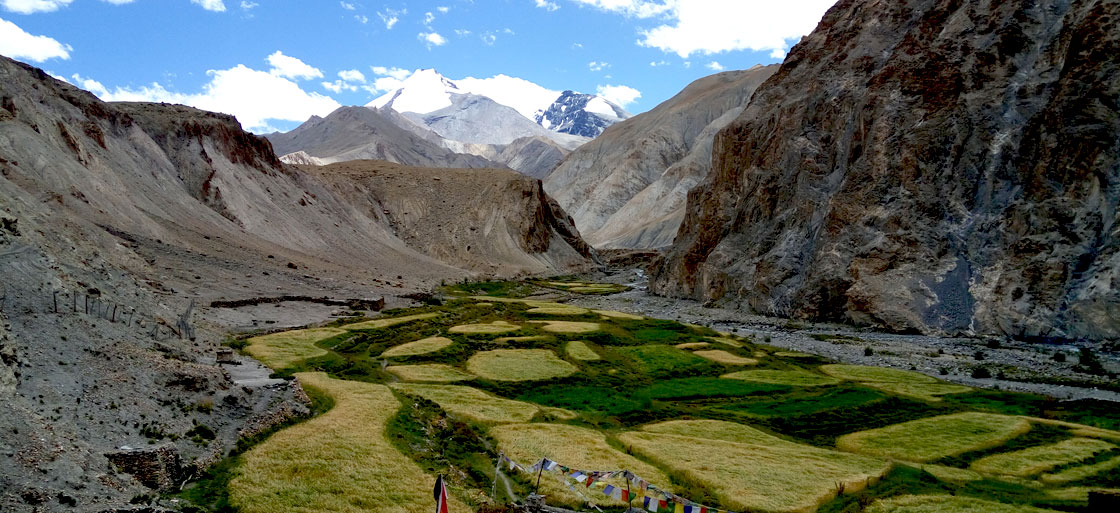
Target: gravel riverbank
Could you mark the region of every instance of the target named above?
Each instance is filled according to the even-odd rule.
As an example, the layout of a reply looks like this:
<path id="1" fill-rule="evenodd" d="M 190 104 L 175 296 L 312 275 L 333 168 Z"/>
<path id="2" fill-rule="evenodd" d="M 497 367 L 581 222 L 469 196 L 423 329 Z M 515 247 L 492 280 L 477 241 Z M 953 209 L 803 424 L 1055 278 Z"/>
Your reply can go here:
<path id="1" fill-rule="evenodd" d="M 641 271 L 632 270 L 615 274 L 604 280 L 630 285 L 634 290 L 608 296 L 580 296 L 572 298 L 569 303 L 580 306 L 620 311 L 708 326 L 716 330 L 749 337 L 758 342 L 786 350 L 816 354 L 839 362 L 914 370 L 951 382 L 977 387 L 1035 393 L 1061 399 L 1096 399 L 1120 402 L 1120 393 L 1096 387 L 1115 381 L 1111 378 L 1076 372 L 1080 347 L 1072 344 L 1041 344 L 993 338 L 958 338 L 891 334 L 841 325 L 805 322 L 759 316 L 736 310 L 706 307 L 697 301 L 653 296 L 646 291 L 646 278 Z M 1120 372 L 1120 355 L 1094 349 L 1105 368 L 1113 372 Z M 971 377 L 975 368 L 986 367 L 994 377 L 981 379 Z M 1055 353 L 1065 354 L 1065 362 L 1055 361 Z"/>

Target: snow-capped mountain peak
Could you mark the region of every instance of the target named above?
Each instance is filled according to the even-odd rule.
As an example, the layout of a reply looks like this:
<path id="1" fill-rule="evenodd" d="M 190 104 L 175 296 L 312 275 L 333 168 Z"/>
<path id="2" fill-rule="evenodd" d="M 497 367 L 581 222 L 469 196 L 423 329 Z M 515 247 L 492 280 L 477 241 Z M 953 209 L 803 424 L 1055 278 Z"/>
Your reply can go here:
<path id="1" fill-rule="evenodd" d="M 468 92 L 460 89 L 456 83 L 448 79 L 434 69 L 418 69 L 402 82 L 400 87 L 381 96 L 371 102 L 366 106 L 378 108 L 389 106 L 398 112 L 429 113 L 452 105 L 451 94 L 462 94 Z"/>
<path id="2" fill-rule="evenodd" d="M 482 79 L 470 77 L 459 80 L 450 80 L 433 69 L 418 69 L 397 87 L 374 100 L 366 106 L 378 108 L 389 107 L 398 112 L 425 115 L 450 107 L 455 103 L 452 95 L 471 94 L 486 97 L 499 104 L 511 108 L 526 119 L 551 131 L 586 137 L 595 137 L 606 127 L 630 116 L 626 111 L 599 96 L 565 91 L 561 92 L 549 89 L 524 79 L 502 75 Z"/>

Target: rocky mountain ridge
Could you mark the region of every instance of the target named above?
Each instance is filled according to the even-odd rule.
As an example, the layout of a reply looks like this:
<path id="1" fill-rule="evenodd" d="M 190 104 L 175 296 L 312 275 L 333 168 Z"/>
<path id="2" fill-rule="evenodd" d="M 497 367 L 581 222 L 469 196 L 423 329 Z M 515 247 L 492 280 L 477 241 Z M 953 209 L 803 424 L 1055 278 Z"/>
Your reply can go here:
<path id="1" fill-rule="evenodd" d="M 570 212 L 588 241 L 599 248 L 658 248 L 668 246 L 672 241 L 684 216 L 684 205 L 687 192 L 707 174 L 711 160 L 711 145 L 717 131 L 737 117 L 750 99 L 755 89 L 777 70 L 776 64 L 747 70 L 723 72 L 696 80 L 676 95 L 649 111 L 613 125 L 597 138 L 573 151 L 545 179 L 546 190 Z"/>
<path id="2" fill-rule="evenodd" d="M 842 0 L 826 13 L 817 29 L 794 47 L 776 75 L 759 88 L 743 114 L 715 138 L 712 173 L 688 195 L 687 213 L 675 243 L 653 273 L 652 289 L 658 293 L 733 303 L 767 314 L 838 321 L 929 333 L 973 333 L 1046 338 L 1120 339 L 1120 247 L 1117 243 L 1120 190 L 1120 3 L 1095 0 L 981 3 L 946 0 Z"/>
<path id="3" fill-rule="evenodd" d="M 237 366 L 218 363 L 221 343 L 232 325 L 208 305 L 213 301 L 291 296 L 380 299 L 404 305 L 402 296 L 465 277 L 567 272 L 594 263 L 594 256 L 559 207 L 540 191 L 538 182 L 505 170 L 407 170 L 386 162 L 333 175 L 330 168 L 306 170 L 281 163 L 267 140 L 244 132 L 233 117 L 175 105 L 140 103 L 106 103 L 31 66 L 0 57 L 0 325 L 0 433 L 0 511 L 114 511 L 132 508 L 128 501 L 175 487 L 229 450 L 238 440 L 307 410 L 296 382 L 270 379 L 268 370 L 249 361 Z M 438 234 L 442 239 L 405 222 L 421 203 L 446 213 L 475 207 L 443 203 L 476 191 L 481 183 L 489 184 L 486 225 L 462 215 Z M 485 251 L 485 267 L 470 255 L 441 252 L 448 240 Z M 435 197 L 432 182 L 443 183 Z M 426 172 L 432 181 L 414 179 Z"/>

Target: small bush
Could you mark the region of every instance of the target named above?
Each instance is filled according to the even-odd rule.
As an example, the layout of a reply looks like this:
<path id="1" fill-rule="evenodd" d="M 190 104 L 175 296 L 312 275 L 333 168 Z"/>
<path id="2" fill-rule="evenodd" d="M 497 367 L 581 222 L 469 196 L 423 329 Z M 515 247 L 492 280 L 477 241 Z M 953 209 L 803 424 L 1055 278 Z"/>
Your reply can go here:
<path id="1" fill-rule="evenodd" d="M 874 354 L 874 350 L 869 346 L 864 348 L 864 356 L 871 356 Z"/>
<path id="2" fill-rule="evenodd" d="M 978 379 L 987 379 L 992 377 L 990 371 L 986 367 L 980 366 L 972 370 L 971 377 Z"/>
<path id="3" fill-rule="evenodd" d="M 1067 361 L 1067 357 L 1066 357 L 1065 353 L 1064 353 L 1060 351 L 1056 351 L 1052 356 L 1052 360 L 1056 362 L 1062 363 Z"/>

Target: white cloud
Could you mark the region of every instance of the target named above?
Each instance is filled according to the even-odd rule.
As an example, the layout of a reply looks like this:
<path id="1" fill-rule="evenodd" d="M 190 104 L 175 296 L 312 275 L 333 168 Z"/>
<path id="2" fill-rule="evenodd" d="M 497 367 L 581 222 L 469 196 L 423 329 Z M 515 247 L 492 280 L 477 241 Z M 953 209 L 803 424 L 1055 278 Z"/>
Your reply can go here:
<path id="1" fill-rule="evenodd" d="M 572 0 L 578 3 L 638 18 L 648 18 L 661 15 L 671 11 L 678 2 L 684 2 L 684 0 L 666 0 L 660 1 L 638 0 Z M 722 0 L 726 3 L 746 2 L 751 0 Z M 701 0 L 712 4 L 714 0 Z"/>
<path id="2" fill-rule="evenodd" d="M 217 12 L 224 12 L 226 9 L 223 0 L 191 0 L 191 2 L 199 5 L 206 10 Z"/>
<path id="3" fill-rule="evenodd" d="M 36 62 L 42 62 L 53 58 L 57 58 L 65 60 L 69 58 L 72 47 L 47 36 L 29 34 L 13 23 L 0 18 L 0 54 L 17 59 L 26 59 Z"/>
<path id="4" fill-rule="evenodd" d="M 284 55 L 281 51 L 277 51 L 267 57 L 267 62 L 272 66 L 271 73 L 276 76 L 294 79 L 303 79 L 322 78 L 323 74 L 320 70 L 305 63 L 297 58 Z"/>
<path id="5" fill-rule="evenodd" d="M 345 81 L 349 82 L 353 82 L 364 83 L 366 79 L 363 73 L 355 68 L 350 70 L 345 70 L 338 72 L 339 78 Z"/>
<path id="6" fill-rule="evenodd" d="M 430 24 L 434 21 L 435 17 L 433 13 L 431 12 L 425 12 L 425 18 L 423 23 L 430 28 Z"/>
<path id="7" fill-rule="evenodd" d="M 91 91 L 105 101 L 148 101 L 186 104 L 197 108 L 233 114 L 245 128 L 259 133 L 270 130 L 268 120 L 303 121 L 313 115 L 325 116 L 341 105 L 330 97 L 318 93 L 305 91 L 295 82 L 272 73 L 248 68 L 242 64 L 230 69 L 207 71 L 210 80 L 199 94 L 187 94 L 170 91 L 157 83 L 136 89 L 118 87 L 110 91 L 97 81 L 74 75 L 75 84 Z"/>
<path id="8" fill-rule="evenodd" d="M 658 60 L 660 61 L 652 61 L 648 64 L 652 67 L 657 67 L 666 66 L 670 64 L 668 61 L 662 60 Z"/>
<path id="9" fill-rule="evenodd" d="M 712 61 L 707 64 L 706 63 L 706 67 L 714 71 L 722 71 L 726 68 L 717 61 Z"/>
<path id="10" fill-rule="evenodd" d="M 372 66 L 371 69 L 377 76 L 388 76 L 402 81 L 410 76 L 412 72 L 404 68 L 390 67 L 392 68 L 377 66 Z"/>
<path id="11" fill-rule="evenodd" d="M 326 89 L 337 94 L 346 91 L 355 92 L 359 89 L 358 85 L 347 83 L 341 80 L 337 80 L 333 82 L 322 82 L 321 85 Z"/>
<path id="12" fill-rule="evenodd" d="M 355 6 L 353 3 L 349 3 L 344 1 L 340 1 L 340 5 L 343 9 L 352 11 L 355 10 Z"/>
<path id="13" fill-rule="evenodd" d="M 447 6 L 439 6 L 435 9 L 441 13 L 443 14 L 447 14 L 450 10 L 451 9 Z"/>
<path id="14" fill-rule="evenodd" d="M 592 61 L 588 65 L 590 71 L 597 72 L 609 67 L 610 67 L 610 64 L 606 62 Z"/>
<path id="15" fill-rule="evenodd" d="M 447 40 L 441 35 L 433 31 L 434 32 L 423 32 L 418 34 L 418 39 L 425 41 L 429 48 L 433 46 L 441 46 L 447 43 Z"/>
<path id="16" fill-rule="evenodd" d="M 407 9 L 397 10 L 386 8 L 384 12 L 378 12 L 377 14 L 384 24 L 387 30 L 391 30 L 399 21 L 401 16 L 407 14 Z"/>
<path id="17" fill-rule="evenodd" d="M 560 7 L 559 5 L 553 2 L 546 0 L 535 0 L 536 7 L 545 9 L 550 12 L 557 11 Z"/>
<path id="18" fill-rule="evenodd" d="M 244 10 L 250 10 L 254 8 L 259 6 L 259 4 L 255 2 L 247 1 L 240 1 L 240 7 Z M 120 1 L 118 0 L 109 0 L 112 1 Z"/>
<path id="19" fill-rule="evenodd" d="M 486 32 L 480 36 L 480 37 L 484 44 L 491 46 L 495 43 L 497 38 L 494 34 L 490 32 Z"/>
<path id="20" fill-rule="evenodd" d="M 735 50 L 771 51 L 771 57 L 784 56 L 789 42 L 811 32 L 829 7 L 834 4 L 836 0 L 789 0 L 782 2 L 759 0 L 710 0 L 696 1 L 666 0 L 669 10 L 666 14 L 671 21 L 644 32 L 638 44 L 678 54 L 682 59 L 694 54 L 712 54 Z"/>
<path id="21" fill-rule="evenodd" d="M 640 91 L 631 87 L 623 85 L 598 85 L 596 94 L 624 108 L 641 97 Z"/>
<path id="22" fill-rule="evenodd" d="M 6 10 L 22 14 L 29 14 L 39 12 L 50 12 L 66 6 L 74 0 L 0 0 L 0 4 Z"/>
<path id="23" fill-rule="evenodd" d="M 472 33 L 470 30 L 464 29 L 455 29 L 454 32 L 457 36 L 462 37 L 468 36 Z"/>
<path id="24" fill-rule="evenodd" d="M 410 76 L 412 72 L 406 69 L 393 67 L 371 66 L 371 70 L 377 77 L 369 84 L 362 88 L 374 94 L 399 88 L 404 80 Z"/>
<path id="25" fill-rule="evenodd" d="M 354 17 L 356 21 L 357 21 L 363 24 L 367 24 L 369 22 L 369 18 L 367 16 L 363 15 L 355 15 Z"/>
<path id="26" fill-rule="evenodd" d="M 116 5 L 122 5 L 132 3 L 136 0 L 102 0 L 102 1 Z"/>

